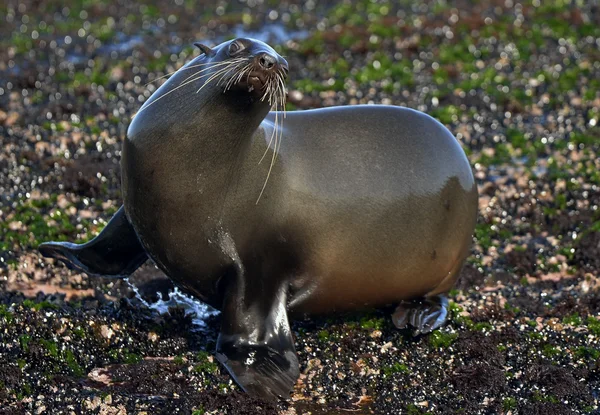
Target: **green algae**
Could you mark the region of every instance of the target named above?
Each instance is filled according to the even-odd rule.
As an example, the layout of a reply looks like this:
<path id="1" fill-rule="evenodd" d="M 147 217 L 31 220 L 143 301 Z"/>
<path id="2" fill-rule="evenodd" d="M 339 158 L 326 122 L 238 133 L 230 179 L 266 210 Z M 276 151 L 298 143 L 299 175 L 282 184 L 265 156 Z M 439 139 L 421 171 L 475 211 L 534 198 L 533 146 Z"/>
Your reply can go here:
<path id="1" fill-rule="evenodd" d="M 113 361 L 117 363 L 134 364 L 141 362 L 144 358 L 142 356 L 136 353 L 132 352 L 127 348 L 121 349 L 111 349 L 108 353 L 109 358 Z"/>
<path id="2" fill-rule="evenodd" d="M 360 326 L 362 329 L 373 330 L 380 330 L 384 327 L 386 320 L 385 318 L 371 317 L 363 317 L 360 321 Z"/>
<path id="3" fill-rule="evenodd" d="M 193 368 L 193 372 L 198 373 L 207 373 L 211 374 L 216 373 L 218 369 L 218 365 L 213 361 L 209 360 L 210 354 L 205 351 L 199 351 L 196 356 L 198 362 Z"/>
<path id="4" fill-rule="evenodd" d="M 52 357 L 57 358 L 59 355 L 58 345 L 55 341 L 51 340 L 44 339 L 40 339 L 39 342 L 46 350 L 49 357 Z"/>
<path id="5" fill-rule="evenodd" d="M 563 318 L 562 322 L 564 323 L 562 324 L 567 324 L 575 326 L 578 326 L 582 324 L 582 318 L 576 313 L 569 316 Z"/>
<path id="6" fill-rule="evenodd" d="M 66 349 L 63 353 L 63 358 L 71 372 L 77 377 L 81 377 L 85 375 L 84 369 L 80 366 L 72 350 Z"/>
<path id="7" fill-rule="evenodd" d="M 31 342 L 32 338 L 30 335 L 24 335 L 26 334 L 19 336 L 19 343 L 21 347 L 22 350 L 26 353 L 28 353 L 29 349 L 29 343 Z"/>
<path id="8" fill-rule="evenodd" d="M 598 349 L 586 346 L 581 346 L 577 348 L 576 348 L 573 353 L 575 357 L 584 360 L 597 361 L 600 357 L 600 350 Z"/>
<path id="9" fill-rule="evenodd" d="M 449 333 L 443 332 L 439 330 L 435 330 L 430 334 L 429 339 L 429 343 L 432 347 L 437 348 L 446 348 L 453 344 L 456 339 L 458 338 L 458 334 L 454 333 Z"/>
<path id="10" fill-rule="evenodd" d="M 328 330 L 320 330 L 317 335 L 318 339 L 322 341 L 328 341 L 330 338 L 330 334 Z"/>
<path id="11" fill-rule="evenodd" d="M 0 318 L 5 320 L 7 323 L 11 323 L 14 319 L 14 314 L 10 311 L 9 311 L 7 306 L 3 304 L 0 304 Z"/>
<path id="12" fill-rule="evenodd" d="M 555 357 L 559 355 L 560 354 L 560 350 L 554 345 L 547 343 L 542 346 L 542 354 L 546 357 L 550 359 Z"/>
<path id="13" fill-rule="evenodd" d="M 384 376 L 388 377 L 394 374 L 399 373 L 409 373 L 410 371 L 408 367 L 404 364 L 397 362 L 391 365 L 387 366 L 383 366 L 381 370 L 384 375 Z"/>
<path id="14" fill-rule="evenodd" d="M 40 302 L 37 302 L 31 299 L 25 299 L 22 303 L 23 307 L 37 311 L 44 310 L 56 310 L 60 308 L 55 304 L 49 302 L 45 300 Z"/>
<path id="15" fill-rule="evenodd" d="M 590 316 L 586 319 L 586 324 L 589 331 L 596 336 L 600 336 L 600 320 L 594 317 Z"/>
<path id="16" fill-rule="evenodd" d="M 502 403 L 502 407 L 505 412 L 512 411 L 516 409 L 517 409 L 517 400 L 512 397 L 508 397 L 503 399 Z"/>

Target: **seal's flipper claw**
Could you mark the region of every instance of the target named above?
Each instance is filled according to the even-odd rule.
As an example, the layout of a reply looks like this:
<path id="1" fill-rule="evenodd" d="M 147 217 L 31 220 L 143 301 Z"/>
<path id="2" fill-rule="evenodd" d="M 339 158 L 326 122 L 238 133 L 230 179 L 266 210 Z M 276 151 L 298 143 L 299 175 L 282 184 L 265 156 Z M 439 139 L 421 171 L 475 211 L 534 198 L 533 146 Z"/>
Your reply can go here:
<path id="1" fill-rule="evenodd" d="M 70 268 L 96 276 L 105 276 L 121 278 L 129 276 L 133 272 L 147 260 L 147 254 L 141 245 L 133 228 L 126 217 L 123 206 L 121 207 L 98 236 L 84 244 L 77 244 L 66 242 L 50 242 L 40 244 L 39 251 L 43 256 L 57 259 L 63 262 Z"/>
<path id="2" fill-rule="evenodd" d="M 420 330 L 421 333 L 428 333 L 440 327 L 444 324 L 447 319 L 448 315 L 448 308 L 441 307 L 436 311 L 434 311 L 425 318 L 422 323 Z"/>
<path id="3" fill-rule="evenodd" d="M 217 358 L 229 372 L 241 388 L 251 395 L 272 401 L 282 398 L 287 399 L 299 376 L 299 365 L 287 316 L 286 305 L 286 288 L 263 283 L 260 290 L 256 290 L 256 285 L 244 284 L 238 276 L 239 281 L 230 283 L 226 290 L 222 312 L 221 330 L 217 343 Z"/>
<path id="4" fill-rule="evenodd" d="M 410 301 L 402 301 L 397 307 L 392 315 L 392 320 L 395 326 L 400 329 L 404 329 L 410 326 L 414 329 L 415 335 L 428 333 L 442 326 L 447 319 L 449 306 L 447 298 L 443 294 L 425 299 Z"/>
<path id="5" fill-rule="evenodd" d="M 222 345 L 216 357 L 225 367 L 240 386 L 248 393 L 266 400 L 273 401 L 279 398 L 287 398 L 296 382 L 299 375 L 299 366 L 297 357 L 294 350 L 289 350 L 282 353 L 265 346 L 237 345 Z"/>

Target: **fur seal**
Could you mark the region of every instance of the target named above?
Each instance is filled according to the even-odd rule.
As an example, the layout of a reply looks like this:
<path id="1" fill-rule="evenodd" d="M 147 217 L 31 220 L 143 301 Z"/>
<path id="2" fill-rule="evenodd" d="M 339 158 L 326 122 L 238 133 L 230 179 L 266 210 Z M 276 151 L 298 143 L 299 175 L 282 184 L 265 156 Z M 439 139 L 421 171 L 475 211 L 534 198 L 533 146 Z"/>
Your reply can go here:
<path id="1" fill-rule="evenodd" d="M 130 123 L 122 154 L 123 206 L 97 237 L 84 245 L 55 242 L 40 245 L 41 254 L 61 260 L 74 268 L 90 274 L 118 277 L 128 276 L 149 257 L 181 288 L 223 312 L 216 356 L 245 391 L 264 398 L 287 397 L 300 372 L 287 313 L 313 314 L 399 303 L 392 317 L 397 327 L 411 327 L 424 334 L 443 324 L 449 306 L 443 294 L 452 287 L 469 251 L 477 213 L 477 190 L 469 162 L 455 137 L 440 123 L 424 113 L 395 106 L 349 106 L 283 113 L 287 62 L 264 42 L 240 37 L 211 48 L 198 44 L 203 53 L 179 70 L 150 97 Z"/>

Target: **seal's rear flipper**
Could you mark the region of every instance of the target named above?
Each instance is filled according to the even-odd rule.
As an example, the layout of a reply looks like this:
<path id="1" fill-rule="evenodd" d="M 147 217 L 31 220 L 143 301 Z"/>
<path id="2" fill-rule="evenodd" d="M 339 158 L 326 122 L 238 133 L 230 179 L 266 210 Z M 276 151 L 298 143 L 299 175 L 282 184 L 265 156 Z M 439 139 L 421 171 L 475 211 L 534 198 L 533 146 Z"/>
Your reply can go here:
<path id="1" fill-rule="evenodd" d="M 442 326 L 447 321 L 449 304 L 447 299 L 443 294 L 418 300 L 408 301 L 402 301 L 397 307 L 392 316 L 392 320 L 395 326 L 400 329 L 404 329 L 410 326 L 414 329 L 414 335 L 423 334 L 428 333 Z"/>
<path id="2" fill-rule="evenodd" d="M 62 261 L 70 268 L 95 276 L 126 277 L 132 273 L 148 259 L 147 254 L 141 245 L 133 228 L 126 217 L 123 206 L 121 207 L 98 236 L 84 244 L 77 244 L 66 242 L 51 242 L 40 244 L 39 251 L 46 257 L 51 257 Z"/>
<path id="3" fill-rule="evenodd" d="M 287 399 L 299 376 L 299 366 L 285 306 L 285 294 L 277 293 L 261 293 L 260 298 L 254 298 L 249 303 L 247 297 L 242 297 L 238 291 L 226 293 L 222 316 L 222 325 L 217 344 L 217 359 L 221 362 L 241 388 L 251 395 L 272 401 L 281 397 Z M 274 304 L 264 304 L 265 300 Z"/>

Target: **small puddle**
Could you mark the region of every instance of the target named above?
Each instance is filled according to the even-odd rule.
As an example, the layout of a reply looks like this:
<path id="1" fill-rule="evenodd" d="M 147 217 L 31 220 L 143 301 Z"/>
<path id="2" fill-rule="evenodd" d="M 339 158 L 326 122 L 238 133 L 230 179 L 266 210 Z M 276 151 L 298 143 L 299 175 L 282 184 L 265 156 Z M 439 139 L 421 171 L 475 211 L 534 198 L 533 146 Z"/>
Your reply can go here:
<path id="1" fill-rule="evenodd" d="M 147 307 L 156 311 L 160 314 L 168 313 L 170 307 L 179 307 L 184 309 L 186 316 L 190 315 L 192 318 L 192 323 L 197 331 L 204 331 L 207 327 L 206 320 L 210 317 L 219 314 L 219 311 L 182 292 L 176 287 L 168 293 L 168 298 L 164 299 L 159 291 L 157 293 L 159 300 L 153 303 L 146 301 L 140 293 L 137 287 L 126 278 L 124 280 L 134 292 L 137 299 Z"/>
<path id="2" fill-rule="evenodd" d="M 233 37 L 244 37 L 253 38 L 271 44 L 279 44 L 284 43 L 292 39 L 301 40 L 307 38 L 311 33 L 307 30 L 290 29 L 280 23 L 271 23 L 262 26 L 261 28 L 249 28 L 242 24 L 232 27 L 230 32 Z M 110 55 L 115 52 L 121 55 L 126 55 L 136 48 L 144 44 L 144 37 L 141 35 L 129 35 L 119 32 L 111 42 L 105 43 L 96 50 L 99 55 Z M 87 61 L 87 57 L 76 53 L 72 53 L 67 56 L 67 60 L 75 63 L 79 63 Z M 207 39 L 210 43 L 219 44 L 231 36 L 218 36 L 213 39 Z M 181 46 L 174 46 L 169 48 L 170 53 L 179 53 L 185 45 Z"/>
<path id="3" fill-rule="evenodd" d="M 264 25 L 259 29 L 248 28 L 243 25 L 239 25 L 233 28 L 232 32 L 235 37 L 244 37 L 253 38 L 271 44 L 281 44 L 293 39 L 298 40 L 306 39 L 310 34 L 308 30 L 293 30 L 286 27 L 280 23 L 273 23 Z"/>
<path id="4" fill-rule="evenodd" d="M 113 52 L 116 52 L 120 54 L 126 54 L 134 49 L 139 46 L 144 45 L 144 38 L 140 35 L 126 35 L 120 31 L 112 43 L 106 43 L 99 48 L 98 49 L 98 53 L 102 55 L 109 55 Z"/>
<path id="5" fill-rule="evenodd" d="M 271 45 L 282 44 L 292 39 L 299 40 L 307 38 L 310 34 L 309 30 L 290 29 L 281 23 L 273 22 L 275 23 L 266 24 L 259 28 L 250 28 L 242 24 L 238 24 L 230 29 L 229 35 L 225 36 L 222 35 L 216 36 L 212 39 L 205 39 L 208 43 L 216 45 L 221 43 L 231 37 L 242 37 L 253 38 L 262 41 Z M 131 55 L 133 50 L 145 44 L 152 44 L 145 41 L 145 35 L 128 35 L 119 31 L 111 41 L 106 42 L 94 52 L 101 57 L 112 57 L 116 54 L 119 56 L 126 56 Z M 86 55 L 79 50 L 69 50 L 64 59 L 76 66 L 85 66 L 90 57 Z M 174 45 L 168 47 L 169 53 L 179 54 L 184 47 L 190 45 Z"/>

